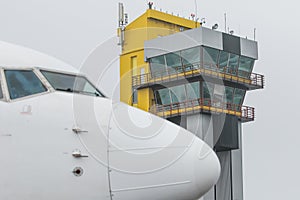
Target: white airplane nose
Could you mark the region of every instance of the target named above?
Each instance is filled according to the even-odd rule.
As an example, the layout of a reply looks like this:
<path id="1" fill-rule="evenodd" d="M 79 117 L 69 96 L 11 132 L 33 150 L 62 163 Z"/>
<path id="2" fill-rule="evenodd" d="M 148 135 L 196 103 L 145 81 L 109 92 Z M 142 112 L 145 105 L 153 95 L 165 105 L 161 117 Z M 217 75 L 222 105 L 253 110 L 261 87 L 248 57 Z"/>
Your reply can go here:
<path id="1" fill-rule="evenodd" d="M 109 174 L 111 186 L 111 192 L 115 200 L 137 200 L 141 199 L 148 200 L 170 200 L 193 200 L 198 199 L 211 189 L 217 181 L 220 173 L 220 165 L 217 157 L 213 150 L 203 141 L 190 132 L 174 124 L 145 112 L 120 104 L 116 104 L 110 121 L 109 138 Z"/>
<path id="2" fill-rule="evenodd" d="M 200 149 L 194 158 L 189 158 L 192 159 L 190 162 L 194 161 L 194 169 L 195 183 L 194 185 L 196 189 L 200 193 L 195 192 L 197 196 L 202 196 L 212 188 L 217 182 L 220 175 L 221 168 L 220 165 L 219 160 L 217 156 L 213 150 L 205 143 L 203 141 L 199 140 L 196 145 L 201 146 Z"/>

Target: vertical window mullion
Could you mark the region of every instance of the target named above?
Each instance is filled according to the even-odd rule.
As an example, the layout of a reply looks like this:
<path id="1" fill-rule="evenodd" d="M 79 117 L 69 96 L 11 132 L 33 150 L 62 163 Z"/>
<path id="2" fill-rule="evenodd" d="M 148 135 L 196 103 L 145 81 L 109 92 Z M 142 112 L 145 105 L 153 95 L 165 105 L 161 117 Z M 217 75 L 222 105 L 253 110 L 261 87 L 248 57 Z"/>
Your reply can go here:
<path id="1" fill-rule="evenodd" d="M 217 68 L 219 68 L 220 64 L 219 65 L 221 52 L 222 51 L 218 50 L 218 55 L 216 65 Z"/>
<path id="2" fill-rule="evenodd" d="M 167 62 L 166 55 L 164 55 L 164 59 L 165 63 L 164 61 L 165 66 L 166 74 L 169 75 Z"/>
<path id="3" fill-rule="evenodd" d="M 229 65 L 230 61 L 231 53 L 228 53 L 227 66 L 227 70 L 229 70 L 230 66 Z"/>

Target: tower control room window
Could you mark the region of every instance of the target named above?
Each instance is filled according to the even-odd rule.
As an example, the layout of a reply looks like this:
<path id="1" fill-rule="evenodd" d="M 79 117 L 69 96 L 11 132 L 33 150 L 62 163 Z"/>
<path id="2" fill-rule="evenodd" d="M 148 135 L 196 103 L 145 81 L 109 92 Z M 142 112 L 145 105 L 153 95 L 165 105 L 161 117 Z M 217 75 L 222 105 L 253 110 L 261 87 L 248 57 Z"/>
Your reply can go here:
<path id="1" fill-rule="evenodd" d="M 221 50 L 219 61 L 219 65 L 220 71 L 222 71 L 223 73 L 224 69 L 226 69 L 228 65 L 229 53 L 222 51 Z"/>
<path id="2" fill-rule="evenodd" d="M 231 53 L 229 58 L 227 72 L 230 74 L 236 75 L 237 70 L 238 68 L 239 56 L 235 54 L 233 54 Z"/>
<path id="3" fill-rule="evenodd" d="M 203 99 L 204 105 L 210 105 L 211 103 L 211 96 L 213 95 L 214 85 L 214 84 L 207 82 L 203 82 Z"/>
<path id="4" fill-rule="evenodd" d="M 243 103 L 243 102 L 245 95 L 246 91 L 241 89 L 235 89 L 234 97 L 233 102 L 234 104 L 238 105 L 242 105 Z"/>
<path id="5" fill-rule="evenodd" d="M 178 72 L 182 72 L 182 66 L 181 61 L 180 52 L 174 52 L 176 53 L 172 53 L 166 54 L 166 60 L 168 72 L 169 74 L 173 74 Z"/>
<path id="6" fill-rule="evenodd" d="M 227 105 L 228 104 L 232 104 L 233 102 L 233 98 L 234 88 L 233 88 L 226 86 L 225 88 L 226 100 Z"/>
<path id="7" fill-rule="evenodd" d="M 7 83 L 9 94 L 11 99 L 15 99 L 24 97 L 40 93 L 46 92 L 47 90 L 40 80 L 35 74 L 33 71 L 29 70 L 6 70 L 4 71 Z"/>
<path id="8" fill-rule="evenodd" d="M 245 78 L 250 78 L 251 73 L 254 65 L 254 59 L 249 58 L 242 56 L 241 55 L 239 62 L 239 73 L 238 75 Z"/>
<path id="9" fill-rule="evenodd" d="M 176 86 L 170 88 L 166 88 L 155 91 L 155 99 L 157 104 L 160 105 L 178 104 L 183 103 L 188 103 L 187 101 L 197 100 L 197 101 L 195 101 L 193 105 L 198 105 L 198 100 L 200 98 L 200 83 L 198 82 L 194 82 L 188 84 Z M 186 105 L 188 104 L 184 104 L 182 105 Z"/>
<path id="10" fill-rule="evenodd" d="M 219 56 L 219 50 L 207 47 L 203 47 L 203 56 L 204 66 L 206 67 L 213 68 L 211 67 L 216 67 L 218 62 Z"/>
<path id="11" fill-rule="evenodd" d="M 182 63 L 185 67 L 186 68 L 188 69 L 189 66 L 195 66 L 199 64 L 200 64 L 200 47 L 196 47 L 194 48 L 186 49 L 181 51 Z"/>
<path id="12" fill-rule="evenodd" d="M 156 100 L 157 104 L 160 105 L 166 105 L 171 104 L 170 92 L 168 88 L 164 88 L 164 89 L 159 90 L 155 92 Z"/>
<path id="13" fill-rule="evenodd" d="M 171 96 L 172 103 L 176 103 L 185 102 L 186 100 L 186 94 L 185 85 L 181 85 L 173 87 L 170 88 Z"/>
<path id="14" fill-rule="evenodd" d="M 195 82 L 187 84 L 186 85 L 187 100 L 195 100 L 200 98 L 200 84 L 197 80 L 197 82 Z"/>
<path id="15" fill-rule="evenodd" d="M 150 65 L 151 69 L 152 77 L 160 77 L 162 75 L 166 75 L 166 65 L 165 56 L 159 56 L 157 57 L 151 58 L 150 61 Z"/>

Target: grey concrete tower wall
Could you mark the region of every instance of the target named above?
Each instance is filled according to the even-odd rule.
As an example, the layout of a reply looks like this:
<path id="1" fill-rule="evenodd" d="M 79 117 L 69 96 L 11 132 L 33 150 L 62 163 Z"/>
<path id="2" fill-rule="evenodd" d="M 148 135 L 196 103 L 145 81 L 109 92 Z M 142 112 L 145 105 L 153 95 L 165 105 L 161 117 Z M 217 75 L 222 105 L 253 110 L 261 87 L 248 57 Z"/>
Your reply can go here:
<path id="1" fill-rule="evenodd" d="M 214 147 L 213 127 L 212 117 L 211 115 L 203 114 L 202 114 L 198 113 L 200 114 L 191 115 L 187 116 L 187 130 L 191 131 L 193 133 L 204 141 L 212 148 Z"/>
<path id="2" fill-rule="evenodd" d="M 238 121 L 238 138 L 239 148 L 234 150 L 226 150 L 217 152 L 221 165 L 222 170 L 221 175 L 219 181 L 216 186 L 203 197 L 199 200 L 243 200 L 243 165 L 242 158 L 243 160 L 242 143 L 242 126 L 240 121 Z M 213 119 L 214 119 L 213 115 L 205 114 L 197 114 L 193 115 L 186 116 L 186 123 L 187 129 L 196 135 L 203 140 L 209 145 L 214 148 L 218 140 L 219 139 L 215 137 L 219 137 L 222 135 L 218 134 L 220 127 L 214 126 Z"/>
<path id="3" fill-rule="evenodd" d="M 231 152 L 229 151 L 224 151 L 222 152 L 217 152 L 217 155 L 219 159 L 221 166 L 221 174 L 218 182 L 215 188 L 216 190 L 216 200 L 232 200 L 232 181 L 231 176 L 232 178 L 231 161 Z"/>
<path id="4" fill-rule="evenodd" d="M 241 122 L 238 123 L 239 133 L 239 144 L 240 148 L 236 150 L 232 150 L 231 153 L 232 172 L 232 187 L 233 199 L 236 200 L 243 200 L 243 152 L 242 133 L 242 127 Z"/>
<path id="5" fill-rule="evenodd" d="M 220 179 L 219 180 L 216 187 L 216 200 L 243 200 L 243 154 L 242 149 L 243 151 L 242 140 L 242 131 L 241 122 L 238 122 L 239 147 L 239 149 L 229 151 L 217 152 L 221 165 L 222 170 Z"/>
<path id="6" fill-rule="evenodd" d="M 187 129 L 196 135 L 208 144 L 209 146 L 213 148 L 214 146 L 214 141 L 213 126 L 212 115 L 202 114 L 198 113 L 200 114 L 191 115 L 187 116 L 186 122 L 187 128 Z M 213 187 L 205 196 L 200 199 L 201 200 L 215 200 L 215 190 Z"/>

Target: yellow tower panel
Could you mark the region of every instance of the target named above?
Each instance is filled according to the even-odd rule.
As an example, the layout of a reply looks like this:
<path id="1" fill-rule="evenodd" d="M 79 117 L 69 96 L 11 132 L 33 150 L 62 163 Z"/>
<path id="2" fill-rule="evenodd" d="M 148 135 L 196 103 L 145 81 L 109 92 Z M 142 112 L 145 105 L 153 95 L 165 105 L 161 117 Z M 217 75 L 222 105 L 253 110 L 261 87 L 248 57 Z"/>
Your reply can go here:
<path id="1" fill-rule="evenodd" d="M 196 28 L 200 26 L 200 23 L 196 22 L 192 20 L 187 19 L 169 14 L 155 10 L 150 10 L 152 9 L 148 10 L 147 9 L 147 13 L 148 19 L 153 19 L 163 22 L 160 24 L 164 24 L 165 23 L 174 25 L 183 27 L 187 29 L 189 29 Z"/>
<path id="2" fill-rule="evenodd" d="M 201 25 L 194 21 L 168 14 L 155 10 L 149 9 L 142 15 L 127 26 L 124 31 L 124 42 L 122 46 L 122 53 L 120 57 L 120 100 L 125 103 L 137 107 L 146 111 L 149 111 L 153 103 L 154 96 L 151 88 L 140 89 L 135 91 L 132 86 L 132 77 L 150 73 L 149 64 L 144 61 L 144 42 L 155 38 L 172 34 L 181 31 L 198 27 Z M 142 76 L 140 81 L 143 81 Z"/>
<path id="3" fill-rule="evenodd" d="M 154 98 L 153 93 L 153 92 L 150 88 L 146 88 L 144 89 L 140 89 L 138 92 L 138 102 L 139 102 L 137 107 L 143 110 L 148 111 L 149 111 L 151 106 L 152 106 L 152 102 Z"/>
<path id="4" fill-rule="evenodd" d="M 121 56 L 120 59 L 121 66 L 120 69 L 120 101 L 121 101 L 127 104 L 132 105 L 132 97 L 131 99 L 132 93 L 132 89 L 133 88 L 129 87 L 132 83 L 132 75 L 130 63 L 131 59 L 130 60 L 130 55 L 126 55 L 128 56 Z"/>

